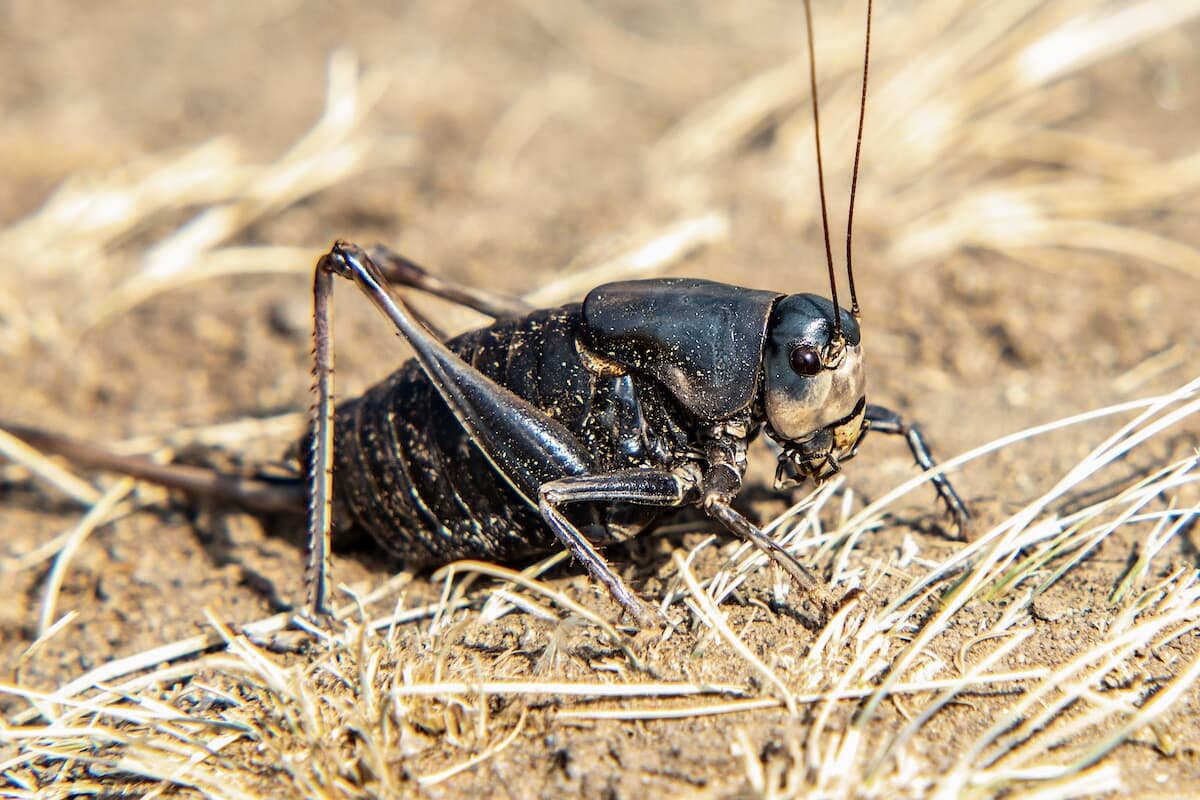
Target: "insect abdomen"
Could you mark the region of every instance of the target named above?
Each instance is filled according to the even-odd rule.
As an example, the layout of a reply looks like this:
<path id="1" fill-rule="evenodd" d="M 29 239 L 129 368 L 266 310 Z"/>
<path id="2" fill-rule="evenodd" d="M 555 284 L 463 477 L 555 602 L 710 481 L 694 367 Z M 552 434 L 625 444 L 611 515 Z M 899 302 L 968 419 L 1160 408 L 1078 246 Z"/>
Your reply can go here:
<path id="1" fill-rule="evenodd" d="M 535 511 L 506 483 L 470 439 L 414 359 L 359 397 L 339 405 L 335 414 L 334 443 L 335 520 L 350 519 L 371 534 L 382 547 L 414 567 L 470 557 L 504 561 L 553 547 L 554 539 Z M 577 304 L 496 323 L 453 339 L 447 344 L 473 367 L 528 400 L 574 432 L 581 431 L 592 392 L 591 377 L 580 362 L 574 343 L 580 317 Z"/>

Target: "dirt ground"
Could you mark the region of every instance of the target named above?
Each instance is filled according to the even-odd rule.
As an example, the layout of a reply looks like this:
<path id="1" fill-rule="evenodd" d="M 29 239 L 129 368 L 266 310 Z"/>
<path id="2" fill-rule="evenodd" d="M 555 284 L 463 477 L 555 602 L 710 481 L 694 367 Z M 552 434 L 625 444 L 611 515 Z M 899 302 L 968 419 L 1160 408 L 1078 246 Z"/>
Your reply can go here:
<path id="1" fill-rule="evenodd" d="M 229 447 L 184 446 L 187 459 L 237 465 L 279 460 L 303 430 L 302 416 L 269 427 L 251 422 L 308 408 L 311 264 L 334 238 L 386 243 L 447 277 L 506 293 L 579 297 L 561 281 L 599 263 L 612 275 L 633 274 L 626 254 L 680 229 L 689 246 L 653 271 L 827 295 L 813 165 L 801 5 L 771 0 L 659 4 L 534 0 L 424 3 L 213 2 L 202 5 L 0 2 L 0 275 L 0 418 L 110 444 L 243 420 Z M 1200 229 L 1197 224 L 1200 26 L 1180 2 L 960 4 L 934 0 L 878 8 L 855 243 L 871 398 L 920 421 L 938 457 L 950 457 L 1032 425 L 1175 389 L 1197 375 Z M 68 495 L 11 464 L 0 473 L 0 683 L 46 692 L 106 662 L 211 629 L 210 617 L 236 626 L 290 609 L 303 598 L 301 533 L 139 486 L 141 508 L 101 527 L 81 544 L 64 575 L 55 617 L 77 613 L 33 651 L 49 559 L 28 557 L 85 513 Z M 454 736 L 442 722 L 410 725 L 379 773 L 346 770 L 337 785 L 300 790 L 252 736 L 223 753 L 262 794 L 493 796 L 796 796 L 826 780 L 812 731 L 848 737 L 862 701 L 641 721 L 560 717 L 585 701 L 500 697 Z M 630 666 L 595 630 L 520 612 L 487 622 L 475 605 L 435 636 L 425 620 L 399 629 L 376 670 L 402 680 L 475 677 L 590 682 Z M 1060 667 L 1108 630 L 1124 610 L 1108 600 L 1154 529 L 1137 521 L 1119 526 L 1078 559 L 1029 605 L 1027 637 L 996 668 Z M 1042 495 L 1129 414 L 1008 446 L 953 473 L 979 536 Z M 1200 698 L 1190 682 L 1151 728 L 1140 725 L 1098 761 L 1096 794 L 1120 784 L 1142 796 L 1200 794 Z M 862 9 L 818 2 L 815 15 L 834 252 L 839 264 L 862 44 Z M 964 694 L 934 714 L 884 772 L 841 787 L 845 794 L 926 794 L 995 716 L 1018 702 L 1013 689 Z M 924 486 L 891 506 L 881 529 L 853 542 L 852 563 L 877 572 L 870 594 L 887 604 L 921 571 L 964 548 Z M 721 608 L 749 647 L 785 672 L 808 655 L 820 628 L 769 601 L 773 577 L 764 569 Z M 337 294 L 338 394 L 351 397 L 388 373 L 406 356 L 368 305 L 344 289 Z M 657 679 L 749 685 L 769 697 L 743 659 L 697 623 L 640 651 Z M 1061 515 L 1108 496 L 1198 447 L 1200 425 L 1192 414 L 1052 506 Z M 677 574 L 671 552 L 686 552 L 717 529 L 700 520 L 612 553 L 644 593 L 657 599 Z M 1134 655 L 1103 686 L 1138 684 L 1146 703 L 1197 656 L 1196 616 L 1183 615 L 1183 629 Z M 854 510 L 916 474 L 903 443 L 876 435 L 845 472 Z M 16 797 L 57 780 L 139 780 L 49 759 L 29 767 L 27 749 L 0 727 L 0 776 Z M 1010 600 L 981 598 L 967 605 L 934 649 L 943 664 L 1006 613 Z M 334 557 L 336 581 L 366 593 L 393 574 L 380 554 L 363 547 Z M 1155 558 L 1147 577 L 1161 581 L 1198 568 L 1195 526 L 1184 525 Z M 577 567 L 561 566 L 544 580 L 608 619 L 620 615 Z M 763 449 L 745 509 L 766 521 L 801 497 L 769 493 L 771 462 Z M 883 741 L 907 725 L 907 701 L 884 700 L 866 734 Z M 358 87 L 357 107 L 317 130 L 329 83 Z M 512 731 L 512 743 L 446 781 L 420 788 L 414 779 L 485 752 Z M 963 787 L 978 796 L 1053 788 L 1032 774 Z M 481 317 L 435 300 L 418 304 L 448 330 L 484 324 Z M 438 600 L 443 585 L 416 575 L 400 597 L 409 607 Z M 1120 725 L 1073 708 L 1081 740 Z M 1151 508 L 1198 506 L 1194 485 L 1184 483 Z M 15 726 L 29 702 L 0 688 L 4 726 Z M 796 692 L 830 690 L 820 675 L 787 673 Z M 709 576 L 723 561 L 711 547 L 691 567 Z M 1100 44 L 1078 56 L 1062 30 Z M 1047 760 L 1070 750 L 1071 736 L 1044 746 Z M 82 469 L 79 475 L 106 490 L 116 479 Z"/>

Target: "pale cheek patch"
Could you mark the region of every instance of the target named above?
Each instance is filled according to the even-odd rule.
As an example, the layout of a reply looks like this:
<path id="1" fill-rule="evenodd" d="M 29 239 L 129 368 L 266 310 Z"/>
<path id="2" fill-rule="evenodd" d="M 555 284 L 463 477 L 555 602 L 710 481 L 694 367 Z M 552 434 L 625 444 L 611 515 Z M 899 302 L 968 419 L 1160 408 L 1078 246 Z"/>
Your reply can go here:
<path id="1" fill-rule="evenodd" d="M 821 419 L 826 412 L 827 402 L 834 384 L 831 373 L 822 373 L 811 378 L 795 379 L 781 386 L 778 382 L 769 386 L 766 405 L 770 424 L 777 434 L 786 439 L 794 440 L 803 439 L 823 426 Z"/>

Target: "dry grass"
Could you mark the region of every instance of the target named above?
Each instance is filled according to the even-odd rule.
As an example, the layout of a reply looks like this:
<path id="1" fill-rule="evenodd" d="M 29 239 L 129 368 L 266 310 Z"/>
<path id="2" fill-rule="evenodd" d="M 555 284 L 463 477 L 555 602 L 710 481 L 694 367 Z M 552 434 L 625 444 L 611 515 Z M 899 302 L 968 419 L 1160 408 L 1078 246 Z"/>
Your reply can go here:
<path id="1" fill-rule="evenodd" d="M 219 796 L 254 796 L 264 788 L 313 796 L 374 796 L 434 785 L 497 754 L 519 736 L 529 716 L 566 720 L 671 720 L 784 708 L 800 724 L 789 740 L 789 766 L 758 762 L 747 742 L 734 742 L 746 760 L 746 781 L 762 794 L 990 796 L 1000 791 L 1088 794 L 1118 778 L 1103 756 L 1126 740 L 1148 731 L 1156 748 L 1171 753 L 1170 709 L 1200 678 L 1200 658 L 1163 657 L 1200 627 L 1200 573 L 1188 568 L 1162 575 L 1155 555 L 1196 516 L 1197 456 L 1181 460 L 1069 515 L 1052 510 L 1087 483 L 1101 479 L 1117 458 L 1195 417 L 1200 407 L 1200 381 L 1137 405 L 1143 412 L 1117 430 L 1043 495 L 943 562 L 902 567 L 914 575 L 886 606 L 851 602 L 828 622 L 799 661 L 768 663 L 741 639 L 717 604 L 759 555 L 740 548 L 704 587 L 681 552 L 673 562 L 680 585 L 663 598 L 678 627 L 654 642 L 630 640 L 603 618 L 534 576 L 482 564 L 463 564 L 444 571 L 446 591 L 433 607 L 404 610 L 393 590 L 352 602 L 329 630 L 288 630 L 283 616 L 233 630 L 210 618 L 213 634 L 100 667 L 54 693 L 0 685 L 30 705 L 4 728 L 4 739 L 17 748 L 0 767 L 14 786 L 79 791 L 89 775 L 144 788 L 159 781 Z M 1109 621 L 1099 637 L 1063 663 L 1013 669 L 1013 656 L 1034 635 L 1037 600 L 1119 527 L 1151 522 L 1152 528 L 1111 596 Z M 504 679 L 505 668 L 468 658 L 463 636 L 508 614 L 528 614 L 550 635 L 545 662 L 556 647 L 592 653 L 586 665 L 595 678 L 541 679 L 538 667 Z M 829 568 L 887 509 L 879 502 L 823 531 L 818 522 L 840 493 L 825 488 L 776 522 L 776 536 L 792 551 Z M 957 743 L 949 768 L 932 773 L 919 744 L 925 724 L 949 705 L 987 694 L 999 699 L 983 732 Z M 656 680 L 655 650 L 678 637 L 692 650 L 726 646 L 745 664 L 722 681 Z M 903 702 L 909 722 L 882 737 L 876 728 L 883 701 Z M 1003 610 L 981 626 L 962 612 L 981 602 Z M 862 568 L 835 573 L 836 589 L 862 584 Z M 846 702 L 856 709 L 848 725 L 832 711 Z M 1079 420 L 1067 420 L 1014 438 L 1024 440 Z M 278 655 L 300 646 L 308 655 Z M 500 600 L 505 609 L 480 612 Z"/>
<path id="2" fill-rule="evenodd" d="M 1079 424 L 1090 451 L 960 548 L 929 553 L 914 536 L 883 556 L 862 547 L 864 536 L 890 526 L 904 496 L 930 479 L 919 475 L 865 505 L 838 480 L 773 520 L 767 532 L 828 577 L 835 592 L 866 590 L 795 651 L 776 652 L 762 637 L 797 597 L 752 548 L 723 549 L 710 572 L 715 539 L 674 554 L 658 599 L 674 623 L 657 637 L 625 629 L 544 574 L 556 559 L 523 572 L 477 563 L 454 564 L 435 577 L 445 588 L 435 604 L 409 604 L 405 576 L 349 601 L 326 630 L 282 614 L 233 629 L 210 615 L 206 633 L 103 664 L 49 692 L 11 681 L 0 692 L 22 708 L 0 724 L 0 772 L 7 797 L 186 792 L 215 797 L 376 797 L 430 792 L 499 758 L 522 767 L 551 731 L 568 739 L 578 726 L 639 721 L 669 735 L 672 725 L 727 714 L 736 774 L 708 777 L 696 796 L 1087 796 L 1117 789 L 1125 767 L 1111 754 L 1125 743 L 1164 755 L 1176 752 L 1176 708 L 1197 690 L 1200 573 L 1164 555 L 1200 512 L 1196 447 L 1200 383 L 1192 379 L 1175 391 L 1088 412 L 999 439 L 941 464 L 948 471 L 1017 447 L 1032 462 L 1055 446 L 1051 433 Z M 1049 249 L 1087 249 L 1197 277 L 1200 257 L 1171 209 L 1200 184 L 1200 155 L 1169 158 L 1056 125 L 1086 110 L 1085 89 L 1067 80 L 1156 40 L 1200 13 L 1197 2 L 973 4 L 936 0 L 906 15 L 882 8 L 868 123 L 859 241 L 895 269 L 914 269 L 971 249 L 990 250 L 1039 270 L 1056 270 Z M 311 269 L 312 253 L 304 243 L 249 246 L 241 238 L 252 224 L 374 168 L 417 161 L 425 145 L 412 139 L 377 136 L 364 124 L 392 75 L 340 51 L 330 59 L 326 113 L 283 157 L 248 165 L 238 143 L 226 139 L 63 186 L 34 214 L 0 231 L 5 275 L 35 283 L 28 296 L 56 296 L 56 307 L 27 307 L 18 295 L 0 299 L 0 353 L 21 354 L 35 341 L 63 356 L 89 329 L 182 284 L 217 276 Z M 792 228 L 812 226 L 816 205 L 795 187 L 814 184 L 805 66 L 797 55 L 694 104 L 651 150 L 646 204 L 658 217 L 527 298 L 539 304 L 559 302 L 604 279 L 666 270 L 696 248 L 721 244 L 730 236 L 730 214 L 710 178 L 771 127 L 774 139 L 762 190 L 786 208 Z M 154 503 L 122 482 L 102 490 L 0 433 L 6 481 L 36 475 L 50 490 L 88 508 L 75 527 L 40 549 L 4 560 L 0 575 L 50 562 L 37 631 L 21 662 L 72 625 L 74 611 L 59 616 L 55 597 L 73 553 L 97 525 Z M 703 51 L 640 39 L 581 2 L 570 5 L 593 24 L 578 27 L 564 4 L 525 0 L 526 13 L 604 72 L 627 74 L 687 97 L 716 69 Z M 818 13 L 825 137 L 845 140 L 854 121 L 860 11 Z M 552 102 L 569 103 L 573 84 L 512 106 L 481 149 L 474 192 L 502 194 L 522 179 L 515 163 Z M 1106 543 L 1126 534 L 1136 543 L 1104 606 L 1048 619 L 1041 604 Z M 289 414 L 125 443 L 136 452 L 200 442 L 232 447 L 296 427 Z M 1068 625 L 1092 625 L 1069 656 L 1040 662 L 1039 623 Z M 1187 366 L 1187 348 L 1152 353 L 1126 380 L 1126 391 Z M 769 571 L 771 604 L 744 587 Z M 947 715 L 963 722 L 949 738 L 932 724 Z M 844 186 L 849 164 L 830 164 L 830 185 Z M 767 748 L 762 720 L 783 731 Z M 1123 463 L 1157 465 L 1131 478 Z M 522 641 L 503 639 L 514 619 Z M 146 232 L 169 231 L 146 245 Z M 480 648 L 493 635 L 505 646 Z"/>

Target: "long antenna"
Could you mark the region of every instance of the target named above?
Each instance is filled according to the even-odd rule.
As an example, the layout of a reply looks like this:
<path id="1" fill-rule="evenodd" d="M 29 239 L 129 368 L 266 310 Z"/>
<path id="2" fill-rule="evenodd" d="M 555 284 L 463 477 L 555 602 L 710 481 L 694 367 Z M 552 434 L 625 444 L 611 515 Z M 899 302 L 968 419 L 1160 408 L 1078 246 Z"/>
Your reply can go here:
<path id="1" fill-rule="evenodd" d="M 872 8 L 872 0 L 867 1 L 866 35 L 865 40 L 863 75 L 857 137 L 850 192 L 848 219 L 846 234 L 846 259 L 849 288 L 852 304 L 852 313 L 856 319 L 860 317 L 859 305 L 857 300 L 852 269 L 852 233 L 855 201 L 864 127 L 868 77 Z"/>
<path id="2" fill-rule="evenodd" d="M 824 237 L 835 324 L 832 342 L 840 342 L 843 337 L 840 309 L 837 297 L 836 279 L 833 264 L 826 201 L 820 139 L 817 85 L 815 71 L 815 52 L 811 8 L 811 0 L 804 0 L 810 70 L 810 81 L 819 189 Z"/>

